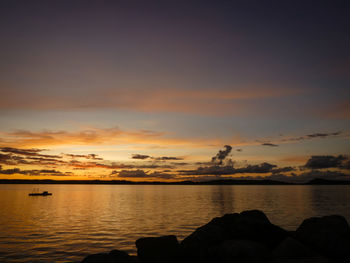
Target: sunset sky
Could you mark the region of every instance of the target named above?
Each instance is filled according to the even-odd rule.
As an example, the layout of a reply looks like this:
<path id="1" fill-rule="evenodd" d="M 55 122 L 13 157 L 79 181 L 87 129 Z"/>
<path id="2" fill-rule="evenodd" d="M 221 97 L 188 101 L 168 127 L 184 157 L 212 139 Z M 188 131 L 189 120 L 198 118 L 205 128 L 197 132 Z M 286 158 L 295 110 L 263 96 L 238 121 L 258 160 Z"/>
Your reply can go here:
<path id="1" fill-rule="evenodd" d="M 0 179 L 59 179 L 156 180 L 206 180 L 222 178 L 260 177 L 282 180 L 306 180 L 313 178 L 350 179 L 350 36 L 349 1 L 112 1 L 11 1 L 0 2 Z"/>

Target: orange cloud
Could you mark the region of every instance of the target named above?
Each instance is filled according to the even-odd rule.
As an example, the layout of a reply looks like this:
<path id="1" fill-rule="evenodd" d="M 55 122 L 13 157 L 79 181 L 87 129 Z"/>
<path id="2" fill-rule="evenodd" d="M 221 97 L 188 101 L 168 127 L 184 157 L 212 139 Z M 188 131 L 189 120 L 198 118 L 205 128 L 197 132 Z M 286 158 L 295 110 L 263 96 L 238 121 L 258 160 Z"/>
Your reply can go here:
<path id="1" fill-rule="evenodd" d="M 227 142 L 236 145 L 244 145 L 239 139 L 232 139 L 224 142 L 220 139 L 186 138 L 173 138 L 169 137 L 164 134 L 166 133 L 146 130 L 132 131 L 124 131 L 117 128 L 108 128 L 104 129 L 94 128 L 90 128 L 90 129 L 78 131 L 47 131 L 49 130 L 35 132 L 24 130 L 19 130 L 12 132 L 0 132 L 1 139 L 4 146 L 24 148 L 47 147 L 70 145 L 120 145 L 129 144 L 144 145 L 152 147 L 180 147 L 184 146 L 199 147 L 199 148 L 206 147 L 210 148 L 215 147 L 219 147 Z"/>

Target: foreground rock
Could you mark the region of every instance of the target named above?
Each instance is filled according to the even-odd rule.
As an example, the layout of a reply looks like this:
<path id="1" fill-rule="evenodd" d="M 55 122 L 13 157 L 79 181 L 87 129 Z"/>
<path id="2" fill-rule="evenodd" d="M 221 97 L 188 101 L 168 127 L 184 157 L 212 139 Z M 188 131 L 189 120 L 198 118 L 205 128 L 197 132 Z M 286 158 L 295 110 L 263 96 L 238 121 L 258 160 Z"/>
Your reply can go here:
<path id="1" fill-rule="evenodd" d="M 175 235 L 171 235 L 169 236 L 157 237 L 141 238 L 136 241 L 137 252 L 140 262 L 149 263 L 174 263 L 181 259 L 182 255 L 182 249 L 179 244 Z"/>
<path id="2" fill-rule="evenodd" d="M 318 218 L 311 218 L 304 220 L 297 230 L 296 235 L 299 240 L 311 248 L 332 258 L 338 262 L 350 262 L 350 229 L 348 223 L 344 217 L 335 215 Z"/>
<path id="3" fill-rule="evenodd" d="M 88 256 L 81 262 L 88 263 L 100 262 L 105 263 L 130 263 L 134 262 L 147 263 L 163 263 L 188 262 L 209 263 L 213 262 L 224 263 L 234 262 L 241 263 L 297 263 L 301 262 L 310 263 L 326 263 L 337 262 L 341 263 L 350 262 L 350 228 L 345 218 L 341 216 L 329 216 L 318 218 L 310 218 L 305 220 L 295 232 L 287 231 L 271 223 L 263 212 L 255 210 L 231 214 L 227 214 L 222 217 L 215 218 L 205 225 L 200 227 L 180 243 L 175 236 L 168 236 L 141 238 L 136 241 L 137 255 L 133 257 L 122 251 L 114 250 L 109 253 L 101 253 Z"/>
<path id="4" fill-rule="evenodd" d="M 112 250 L 111 252 L 107 253 L 103 253 L 93 254 L 86 257 L 82 262 L 83 263 L 134 263 L 138 262 L 137 258 L 134 258 L 128 255 L 126 252 L 118 250 Z"/>
<path id="5" fill-rule="evenodd" d="M 271 224 L 267 217 L 263 212 L 256 210 L 246 211 L 239 214 L 237 213 L 224 215 L 223 217 L 215 218 L 207 224 L 199 228 L 189 236 L 183 240 L 181 244 L 186 252 L 187 256 L 191 258 L 192 261 L 201 262 L 215 262 L 219 258 L 224 245 L 229 241 L 236 241 L 235 249 L 240 251 L 238 255 L 246 254 L 247 258 L 252 252 L 256 255 L 261 255 L 260 261 L 246 261 L 249 262 L 263 262 L 265 258 L 263 251 L 264 250 L 268 251 L 276 246 L 288 236 L 288 232 L 275 225 Z M 251 250 L 243 248 L 244 241 L 251 241 Z"/>

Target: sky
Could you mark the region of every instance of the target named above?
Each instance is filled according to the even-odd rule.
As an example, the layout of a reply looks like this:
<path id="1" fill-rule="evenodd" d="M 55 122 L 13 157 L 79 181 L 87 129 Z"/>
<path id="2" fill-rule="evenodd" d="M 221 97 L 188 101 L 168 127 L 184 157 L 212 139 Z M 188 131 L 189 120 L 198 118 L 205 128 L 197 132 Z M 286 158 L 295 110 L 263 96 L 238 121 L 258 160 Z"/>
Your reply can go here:
<path id="1" fill-rule="evenodd" d="M 151 181 L 207 180 L 233 178 L 265 178 L 290 181 L 305 181 L 313 178 L 350 179 L 350 22 L 348 1 L 93 1 L 30 1 L 4 0 L 0 5 L 0 179 L 93 179 Z"/>

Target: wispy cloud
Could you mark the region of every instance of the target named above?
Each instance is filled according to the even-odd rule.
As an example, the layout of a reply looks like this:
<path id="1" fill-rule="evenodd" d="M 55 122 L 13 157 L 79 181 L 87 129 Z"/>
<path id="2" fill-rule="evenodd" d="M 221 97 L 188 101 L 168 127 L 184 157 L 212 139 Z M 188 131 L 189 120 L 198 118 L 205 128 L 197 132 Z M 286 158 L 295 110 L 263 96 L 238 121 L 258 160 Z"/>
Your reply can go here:
<path id="1" fill-rule="evenodd" d="M 73 174 L 70 172 L 63 172 L 52 169 L 52 170 L 47 169 L 35 170 L 37 169 L 29 170 L 21 170 L 20 168 L 4 169 L 4 171 L 0 165 L 0 174 L 7 175 L 14 175 L 19 174 L 33 176 L 45 175 L 46 176 L 70 176 Z"/>
<path id="2" fill-rule="evenodd" d="M 182 160 L 185 158 L 181 157 L 165 156 L 156 157 L 148 155 L 136 154 L 132 154 L 132 159 L 137 159 L 141 160 L 150 159 L 157 161 L 161 161 L 178 160 Z"/>
<path id="3" fill-rule="evenodd" d="M 283 145 L 283 144 L 298 143 L 304 141 L 312 140 L 317 139 L 338 138 L 345 138 L 349 136 L 349 132 L 336 131 L 338 132 L 318 132 L 306 134 L 307 135 L 295 136 L 285 135 L 273 138 L 263 139 L 258 139 L 254 142 L 258 143 L 263 146 L 277 147 Z"/>
<path id="4" fill-rule="evenodd" d="M 197 169 L 191 170 L 178 170 L 181 176 L 182 175 L 230 175 L 248 173 L 256 174 L 263 173 L 267 173 L 274 172 L 274 168 L 278 166 L 274 165 L 265 162 L 260 164 L 254 165 L 249 165 L 245 167 L 238 168 L 234 168 L 234 166 L 232 165 L 223 165 L 225 166 L 215 165 L 210 166 L 198 167 Z"/>
<path id="5" fill-rule="evenodd" d="M 50 147 L 66 145 L 120 145 L 131 144 L 148 145 L 150 146 L 155 145 L 158 147 L 162 146 L 171 147 L 180 147 L 184 145 L 195 147 L 214 147 L 222 144 L 221 140 L 215 138 L 211 139 L 193 138 L 182 138 L 170 137 L 167 133 L 148 130 L 125 131 L 116 127 L 114 128 L 92 128 L 84 130 L 74 131 L 51 131 L 47 130 L 34 132 L 26 130 L 19 130 L 11 132 L 0 132 L 0 136 L 2 140 L 2 144 L 12 147 L 24 147 L 28 148 L 39 147 Z"/>
<path id="6" fill-rule="evenodd" d="M 297 137 L 287 137 L 281 140 L 283 142 L 291 142 L 308 140 L 318 138 L 336 137 L 341 135 L 344 134 L 340 131 L 336 131 L 338 132 L 328 132 L 330 133 L 321 132 L 313 133 Z"/>
<path id="7" fill-rule="evenodd" d="M 278 145 L 277 144 L 269 143 L 263 143 L 260 145 L 274 147 L 278 147 Z"/>
<path id="8" fill-rule="evenodd" d="M 87 154 L 83 155 L 79 154 L 63 154 L 63 155 L 73 158 L 73 159 L 78 158 L 90 159 L 95 160 L 102 160 L 104 159 L 100 157 L 99 158 L 97 154 Z"/>
<path id="9" fill-rule="evenodd" d="M 142 160 L 150 158 L 152 156 L 147 155 L 137 154 L 133 154 L 132 157 L 132 159 L 138 159 Z"/>
<path id="10" fill-rule="evenodd" d="M 138 178 L 149 179 L 153 178 L 170 179 L 174 177 L 176 175 L 169 173 L 156 171 L 152 172 L 145 171 L 141 169 L 136 169 L 138 170 L 129 170 L 113 171 L 111 174 L 111 176 L 116 176 L 120 178 Z"/>
<path id="11" fill-rule="evenodd" d="M 253 102 L 257 100 L 286 97 L 303 93 L 305 90 L 283 86 L 280 84 L 272 84 L 266 85 L 260 84 L 248 84 L 232 87 L 192 89 L 188 88 L 170 87 L 168 83 L 164 84 L 161 88 L 149 86 L 142 88 L 143 84 L 139 82 L 140 88 L 128 87 L 116 89 L 103 89 L 90 91 L 86 90 L 85 96 L 69 94 L 62 92 L 53 97 L 49 95 L 37 94 L 33 92 L 20 94 L 7 90 L 0 98 L 0 108 L 5 109 L 34 109 L 38 110 L 57 109 L 96 109 L 100 108 L 104 109 L 108 108 L 123 109 L 145 112 L 178 112 L 202 114 L 211 114 L 220 115 L 225 114 L 236 115 L 245 114 L 251 112 L 259 113 L 262 109 L 257 109 L 258 106 Z"/>

